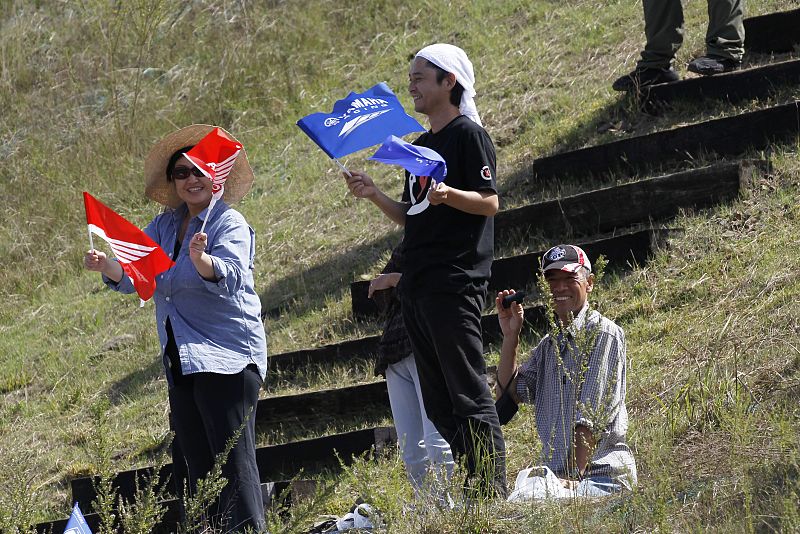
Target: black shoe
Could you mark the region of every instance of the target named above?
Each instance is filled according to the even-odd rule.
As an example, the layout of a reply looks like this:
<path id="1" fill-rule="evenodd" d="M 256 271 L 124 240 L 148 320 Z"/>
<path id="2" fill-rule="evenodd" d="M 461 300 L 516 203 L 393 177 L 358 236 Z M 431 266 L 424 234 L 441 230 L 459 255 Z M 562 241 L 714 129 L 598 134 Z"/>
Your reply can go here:
<path id="1" fill-rule="evenodd" d="M 637 69 L 632 72 L 617 79 L 612 86 L 612 90 L 630 92 L 639 90 L 642 88 L 653 85 L 678 81 L 680 78 L 673 69 L 649 68 Z"/>
<path id="2" fill-rule="evenodd" d="M 705 76 L 738 70 L 741 66 L 741 61 L 712 55 L 697 57 L 688 64 L 687 69 L 692 72 Z"/>

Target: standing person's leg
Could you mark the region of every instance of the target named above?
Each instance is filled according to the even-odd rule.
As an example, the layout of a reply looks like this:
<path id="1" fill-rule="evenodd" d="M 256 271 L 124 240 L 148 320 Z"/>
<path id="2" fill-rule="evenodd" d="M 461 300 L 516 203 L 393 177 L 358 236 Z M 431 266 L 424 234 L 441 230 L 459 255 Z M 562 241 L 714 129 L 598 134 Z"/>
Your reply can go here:
<path id="1" fill-rule="evenodd" d="M 433 344 L 428 331 L 427 318 L 423 313 L 423 308 L 417 306 L 419 299 L 402 298 L 402 308 L 404 323 L 412 346 L 415 363 L 418 373 L 418 380 L 425 404 L 427 416 L 438 431 L 447 442 L 451 444 L 457 432 L 457 426 L 453 414 L 453 408 L 445 379 Z M 456 454 L 460 454 L 464 452 L 455 450 Z"/>
<path id="2" fill-rule="evenodd" d="M 241 532 L 250 527 L 259 533 L 264 527 L 264 513 L 259 474 L 255 456 L 255 423 L 258 394 L 261 387 L 261 379 L 254 366 L 249 366 L 238 374 L 196 373 L 195 399 L 199 408 L 210 444 L 215 454 L 223 452 L 229 439 L 241 429 L 241 433 L 222 470 L 222 474 L 228 481 L 219 498 L 219 512 L 224 516 L 223 523 L 226 527 L 225 531 Z"/>
<path id="3" fill-rule="evenodd" d="M 214 454 L 209 445 L 202 418 L 194 399 L 194 379 L 192 375 L 180 377 L 168 392 L 170 408 L 170 421 L 175 434 L 172 450 L 173 458 L 173 476 L 176 484 L 182 484 L 185 479 L 188 484 L 188 495 L 184 495 L 182 487 L 177 489 L 178 495 L 182 497 L 194 496 L 197 481 L 205 477 L 213 466 Z"/>
<path id="4" fill-rule="evenodd" d="M 645 26 L 646 44 L 636 68 L 644 68 L 667 69 L 671 68 L 677 52 L 683 43 L 684 25 L 684 18 L 681 0 L 643 0 Z"/>
<path id="5" fill-rule="evenodd" d="M 708 0 L 708 13 L 709 19 L 706 40 L 706 55 L 691 61 L 688 66 L 688 70 L 704 75 L 711 75 L 738 69 L 741 64 L 744 51 L 743 0 Z"/>
<path id="6" fill-rule="evenodd" d="M 175 488 L 175 495 L 178 500 L 180 521 L 184 523 L 186 519 L 185 510 L 183 506 L 184 500 L 187 495 L 185 489 L 189 483 L 189 476 L 188 469 L 185 457 L 179 443 L 173 419 L 172 411 L 170 411 L 169 418 L 169 427 L 173 434 L 173 438 L 171 444 L 172 468 L 172 478 Z"/>
<path id="7" fill-rule="evenodd" d="M 422 436 L 427 457 L 436 477 L 436 482 L 441 482 L 451 477 L 454 469 L 454 460 L 450 445 L 441 435 L 429 418 L 425 409 L 423 398 L 419 383 L 419 378 L 415 360 L 412 355 L 405 364 L 414 384 L 416 399 L 421 420 Z"/>
<path id="8" fill-rule="evenodd" d="M 684 20 L 681 0 L 643 0 L 646 44 L 641 54 L 641 58 L 632 72 L 619 78 L 613 83 L 612 88 L 618 91 L 637 91 L 644 87 L 656 84 L 677 81 L 679 77 L 672 67 L 675 56 L 683 41 L 684 26 Z"/>
<path id="9" fill-rule="evenodd" d="M 457 455 L 464 454 L 470 478 L 477 475 L 482 486 L 479 491 L 505 496 L 505 446 L 492 395 L 487 385 L 480 319 L 483 302 L 483 296 L 440 293 L 418 296 L 403 302 L 404 315 L 407 311 L 414 314 L 414 330 L 431 345 L 432 357 L 419 358 L 415 345 L 420 386 L 427 414 Z M 443 380 L 448 401 L 443 403 L 441 391 L 436 391 L 437 383 L 430 383 L 430 368 L 438 371 L 438 380 Z M 415 337 L 409 328 L 409 334 L 413 346 Z M 449 413 L 446 418 L 443 410 L 449 408 Z M 443 418 L 448 425 L 439 424 Z"/>
<path id="10" fill-rule="evenodd" d="M 423 439 L 422 428 L 422 416 L 420 412 L 416 392 L 416 388 L 408 369 L 407 360 L 413 365 L 413 355 L 387 367 L 386 374 L 386 379 L 391 409 L 399 445 L 407 476 L 414 490 L 415 495 L 419 496 L 428 468 L 428 459 L 425 449 L 420 443 Z"/>

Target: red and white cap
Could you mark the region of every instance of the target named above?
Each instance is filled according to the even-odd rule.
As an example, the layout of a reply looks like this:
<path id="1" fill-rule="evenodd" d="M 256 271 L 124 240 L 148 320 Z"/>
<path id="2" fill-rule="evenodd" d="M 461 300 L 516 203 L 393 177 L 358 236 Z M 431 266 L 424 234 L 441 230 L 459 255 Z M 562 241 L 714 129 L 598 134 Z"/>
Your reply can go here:
<path id="1" fill-rule="evenodd" d="M 591 263 L 586 254 L 579 246 L 562 244 L 553 247 L 546 252 L 542 257 L 541 266 L 543 272 L 555 269 L 573 273 L 578 272 L 581 267 L 586 268 L 590 273 L 592 269 Z"/>

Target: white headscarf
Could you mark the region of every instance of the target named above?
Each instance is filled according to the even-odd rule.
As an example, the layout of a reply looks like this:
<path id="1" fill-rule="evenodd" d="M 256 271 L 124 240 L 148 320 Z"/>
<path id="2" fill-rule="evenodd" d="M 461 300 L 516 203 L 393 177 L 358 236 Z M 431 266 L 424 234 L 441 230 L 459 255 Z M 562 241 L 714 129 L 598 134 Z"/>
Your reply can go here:
<path id="1" fill-rule="evenodd" d="M 474 100 L 476 93 L 474 86 L 475 80 L 473 66 L 463 49 L 450 44 L 438 43 L 426 47 L 419 51 L 415 56 L 423 58 L 449 73 L 454 74 L 458 83 L 464 88 L 459 108 L 460 112 L 478 124 L 482 125 Z"/>

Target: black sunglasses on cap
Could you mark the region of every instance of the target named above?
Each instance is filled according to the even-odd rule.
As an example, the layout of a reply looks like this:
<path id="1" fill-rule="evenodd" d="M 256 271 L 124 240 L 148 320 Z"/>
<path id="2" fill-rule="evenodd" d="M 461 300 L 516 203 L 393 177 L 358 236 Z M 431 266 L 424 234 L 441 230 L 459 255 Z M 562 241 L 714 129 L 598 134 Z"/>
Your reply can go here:
<path id="1" fill-rule="evenodd" d="M 182 180 L 187 179 L 191 174 L 199 178 L 204 176 L 203 172 L 199 168 L 195 167 L 190 167 L 183 166 L 179 167 L 175 167 L 171 173 L 172 180 Z"/>

